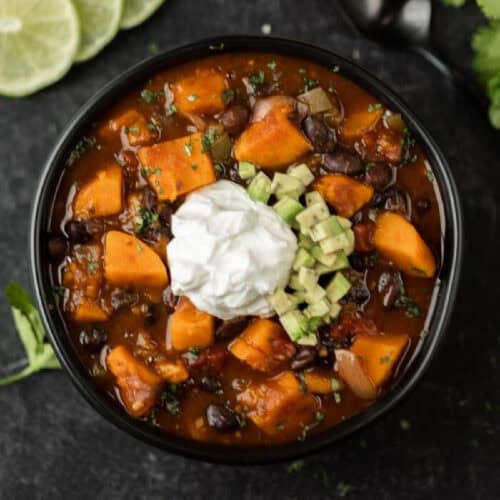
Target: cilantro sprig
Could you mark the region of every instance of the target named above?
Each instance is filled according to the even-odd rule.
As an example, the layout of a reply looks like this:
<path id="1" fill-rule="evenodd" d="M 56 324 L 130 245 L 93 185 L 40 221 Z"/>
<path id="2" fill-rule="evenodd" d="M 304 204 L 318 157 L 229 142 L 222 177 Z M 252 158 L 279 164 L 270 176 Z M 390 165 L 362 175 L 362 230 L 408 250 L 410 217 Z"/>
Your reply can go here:
<path id="1" fill-rule="evenodd" d="M 0 386 L 4 386 L 23 379 L 43 369 L 59 369 L 60 365 L 50 344 L 46 342 L 45 333 L 39 313 L 28 293 L 17 283 L 12 283 L 7 286 L 6 293 L 7 298 L 10 304 L 15 325 L 20 339 L 24 347 L 26 354 L 28 363 L 26 367 L 19 371 L 10 375 L 0 378 Z"/>

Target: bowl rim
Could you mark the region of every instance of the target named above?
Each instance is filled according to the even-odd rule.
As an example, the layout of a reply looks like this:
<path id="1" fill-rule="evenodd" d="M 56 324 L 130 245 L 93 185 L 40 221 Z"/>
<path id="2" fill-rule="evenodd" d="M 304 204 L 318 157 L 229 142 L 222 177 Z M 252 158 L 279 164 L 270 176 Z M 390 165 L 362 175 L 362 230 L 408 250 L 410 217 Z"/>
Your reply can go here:
<path id="1" fill-rule="evenodd" d="M 33 202 L 29 239 L 30 269 L 35 298 L 49 339 L 62 365 L 79 391 L 93 408 L 114 425 L 136 438 L 165 451 L 208 462 L 233 465 L 259 465 L 300 458 L 333 444 L 373 422 L 389 411 L 411 391 L 427 369 L 443 337 L 450 319 L 458 287 L 463 255 L 463 218 L 459 194 L 446 159 L 431 136 L 408 106 L 387 86 L 369 72 L 354 62 L 323 48 L 304 42 L 285 38 L 241 35 L 208 38 L 160 53 L 138 63 L 116 77 L 97 92 L 83 105 L 66 126 L 43 168 Z M 269 447 L 240 447 L 209 444 L 174 436 L 129 416 L 98 389 L 86 373 L 64 328 L 57 328 L 53 304 L 49 300 L 49 284 L 43 273 L 41 242 L 48 229 L 47 223 L 53 202 L 53 192 L 48 189 L 57 185 L 67 153 L 81 135 L 81 131 L 92 122 L 91 118 L 101 113 L 112 103 L 159 71 L 192 60 L 226 52 L 266 52 L 293 56 L 316 62 L 325 66 L 340 66 L 340 73 L 369 92 L 382 102 L 401 113 L 420 146 L 425 150 L 438 184 L 442 206 L 444 257 L 437 283 L 435 299 L 427 319 L 431 333 L 423 338 L 418 355 L 421 359 L 412 361 L 409 368 L 387 394 L 364 411 L 329 429 L 311 436 L 304 441 Z"/>

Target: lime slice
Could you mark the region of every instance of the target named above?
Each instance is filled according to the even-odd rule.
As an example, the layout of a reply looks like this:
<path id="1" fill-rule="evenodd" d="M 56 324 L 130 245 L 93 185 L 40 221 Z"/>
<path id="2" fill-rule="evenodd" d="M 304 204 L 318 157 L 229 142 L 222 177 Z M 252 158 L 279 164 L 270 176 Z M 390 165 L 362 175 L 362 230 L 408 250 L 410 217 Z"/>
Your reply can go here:
<path id="1" fill-rule="evenodd" d="M 124 10 L 121 25 L 121 29 L 130 29 L 140 24 L 153 14 L 161 5 L 165 0 L 124 0 Z"/>
<path id="2" fill-rule="evenodd" d="M 81 62 L 86 61 L 94 56 L 99 52 L 114 38 L 120 27 L 123 9 L 123 0 L 73 0 L 80 19 L 81 33 L 80 45 L 74 61 Z"/>
<path id="3" fill-rule="evenodd" d="M 60 79 L 70 68 L 79 45 L 79 23 L 76 11 L 70 0 L 0 0 L 0 94 L 11 96 L 26 96 Z"/>

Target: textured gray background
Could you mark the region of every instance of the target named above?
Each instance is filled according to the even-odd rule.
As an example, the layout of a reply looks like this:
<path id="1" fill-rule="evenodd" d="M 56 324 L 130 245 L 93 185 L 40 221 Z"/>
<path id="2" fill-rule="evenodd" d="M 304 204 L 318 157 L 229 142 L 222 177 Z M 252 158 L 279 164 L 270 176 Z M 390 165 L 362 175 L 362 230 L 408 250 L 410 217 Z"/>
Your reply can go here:
<path id="1" fill-rule="evenodd" d="M 262 24 L 271 23 L 272 33 L 313 42 L 360 61 L 408 101 L 442 146 L 450 162 L 462 194 L 467 227 L 465 272 L 457 307 L 448 335 L 433 365 L 415 391 L 396 410 L 370 428 L 332 448 L 307 459 L 301 471 L 290 474 L 283 465 L 254 468 L 233 468 L 204 464 L 162 453 L 137 441 L 111 426 L 85 403 L 62 372 L 43 373 L 18 384 L 0 389 L 0 499 L 155 498 L 188 499 L 339 498 L 338 483 L 343 481 L 354 487 L 348 498 L 407 499 L 497 499 L 500 494 L 500 393 L 498 389 L 500 337 L 498 310 L 499 243 L 497 217 L 500 184 L 499 141 L 472 104 L 454 90 L 427 63 L 415 55 L 381 49 L 365 41 L 355 39 L 333 1 L 265 0 L 169 0 L 154 18 L 138 29 L 122 33 L 98 58 L 72 69 L 69 75 L 53 87 L 26 100 L 0 100 L 0 286 L 14 279 L 28 284 L 27 251 L 28 212 L 41 166 L 68 120 L 87 99 L 107 81 L 146 56 L 153 41 L 164 50 L 199 38 L 221 34 L 260 34 Z M 470 64 L 469 37 L 481 20 L 477 10 L 471 6 L 461 11 L 438 9 L 435 29 L 440 46 L 465 68 Z M 0 374 L 23 359 L 4 298 L 0 298 Z M 411 421 L 411 430 L 403 431 L 399 423 L 402 417 Z"/>

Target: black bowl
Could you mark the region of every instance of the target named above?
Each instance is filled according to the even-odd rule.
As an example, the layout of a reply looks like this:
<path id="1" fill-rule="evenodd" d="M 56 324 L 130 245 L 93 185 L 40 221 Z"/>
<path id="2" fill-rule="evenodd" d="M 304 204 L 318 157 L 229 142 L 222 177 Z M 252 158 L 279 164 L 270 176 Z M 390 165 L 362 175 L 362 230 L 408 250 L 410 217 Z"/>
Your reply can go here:
<path id="1" fill-rule="evenodd" d="M 234 36 L 200 41 L 153 57 L 133 67 L 112 81 L 87 102 L 68 126 L 53 151 L 43 171 L 35 198 L 31 224 L 30 245 L 31 269 L 36 298 L 50 340 L 62 364 L 81 393 L 94 408 L 110 421 L 133 436 L 167 451 L 213 462 L 232 464 L 260 464 L 296 458 L 330 445 L 370 423 L 393 407 L 413 388 L 429 365 L 443 336 L 452 311 L 459 279 L 463 248 L 462 217 L 458 193 L 447 163 L 440 150 L 412 112 L 392 91 L 361 67 L 333 53 L 314 46 L 294 41 L 267 37 Z M 369 91 L 384 105 L 401 113 L 418 142 L 427 154 L 440 190 L 442 219 L 446 222 L 443 228 L 443 261 L 426 325 L 428 333 L 421 341 L 405 371 L 387 394 L 363 413 L 353 417 L 333 428 L 312 436 L 305 441 L 267 448 L 229 447 L 201 443 L 173 436 L 131 417 L 96 388 L 79 359 L 65 328 L 62 318 L 52 301 L 51 283 L 47 268 L 46 236 L 55 193 L 65 159 L 85 128 L 119 98 L 148 79 L 153 74 L 162 69 L 219 52 L 232 52 L 236 51 L 276 52 L 308 59 L 328 67 L 339 65 L 342 74 Z"/>

